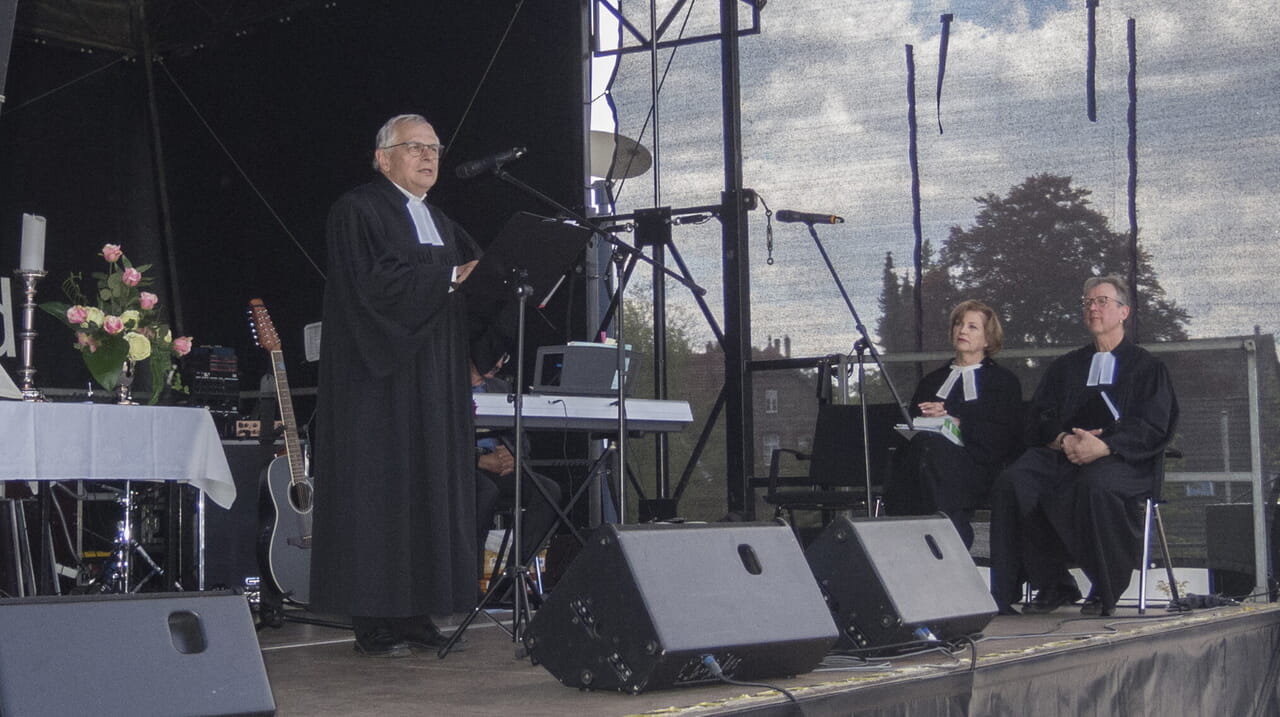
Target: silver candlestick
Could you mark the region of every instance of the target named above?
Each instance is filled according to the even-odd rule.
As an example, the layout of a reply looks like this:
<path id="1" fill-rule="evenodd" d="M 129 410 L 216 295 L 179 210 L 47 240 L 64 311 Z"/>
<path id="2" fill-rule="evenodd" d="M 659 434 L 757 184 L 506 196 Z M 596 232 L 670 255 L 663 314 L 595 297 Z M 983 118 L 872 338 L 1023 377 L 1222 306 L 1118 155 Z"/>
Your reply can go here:
<path id="1" fill-rule="evenodd" d="M 14 272 L 22 281 L 25 298 L 23 305 L 23 315 L 22 330 L 17 334 L 21 340 L 21 349 L 22 367 L 19 372 L 21 379 L 21 388 L 24 401 L 45 401 L 44 393 L 34 387 L 34 376 L 36 372 L 33 359 L 34 340 L 38 334 L 34 329 L 36 283 L 48 273 L 44 270 L 36 270 L 20 269 Z"/>

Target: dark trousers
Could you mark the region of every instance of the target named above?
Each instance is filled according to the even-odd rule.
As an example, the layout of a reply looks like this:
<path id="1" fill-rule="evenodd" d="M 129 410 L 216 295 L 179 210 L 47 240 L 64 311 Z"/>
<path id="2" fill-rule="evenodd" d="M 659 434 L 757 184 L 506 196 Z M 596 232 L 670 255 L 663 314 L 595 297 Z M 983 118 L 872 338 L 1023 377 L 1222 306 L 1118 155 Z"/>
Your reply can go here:
<path id="1" fill-rule="evenodd" d="M 540 475 L 526 473 L 527 477 L 532 477 L 532 482 L 527 479 L 521 487 L 521 497 L 525 507 L 522 517 L 521 538 L 521 562 L 526 563 L 541 547 L 542 541 L 555 523 L 558 516 L 555 508 L 548 498 L 558 506 L 561 501 L 561 489 L 555 481 Z M 495 515 L 499 509 L 510 510 L 515 503 L 515 473 L 499 476 L 487 471 L 476 469 L 476 489 L 478 538 L 482 556 L 488 531 L 492 527 Z"/>
<path id="2" fill-rule="evenodd" d="M 1092 594 L 1106 607 L 1114 607 L 1140 563 L 1141 529 L 1136 502 L 1151 491 L 1151 476 L 1111 455 L 1081 467 L 1069 462 L 1062 452 L 1041 447 L 1029 449 L 998 477 L 991 495 L 991 593 L 1000 605 L 1016 602 L 1021 581 L 1026 578 L 1036 590 L 1075 586 L 1067 568 L 1073 563 L 1079 566 L 1093 585 Z"/>
<path id="3" fill-rule="evenodd" d="M 918 432 L 894 458 L 892 478 L 885 487 L 885 504 L 887 514 L 896 516 L 929 515 L 942 512 L 950 518 L 967 548 L 972 547 L 974 533 L 971 524 L 972 512 L 985 501 L 991 482 L 990 474 L 976 463 L 964 448 L 935 433 Z"/>

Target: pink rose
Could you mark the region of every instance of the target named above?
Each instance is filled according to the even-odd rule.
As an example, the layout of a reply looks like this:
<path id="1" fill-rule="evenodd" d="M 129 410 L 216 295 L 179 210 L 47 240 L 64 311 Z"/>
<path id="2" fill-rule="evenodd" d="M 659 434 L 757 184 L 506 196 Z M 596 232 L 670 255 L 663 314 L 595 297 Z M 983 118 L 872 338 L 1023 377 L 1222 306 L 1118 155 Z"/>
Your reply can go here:
<path id="1" fill-rule="evenodd" d="M 123 253 L 119 245 L 111 244 L 106 244 L 102 249 L 102 256 L 110 263 L 114 263 L 120 259 Z"/>
<path id="2" fill-rule="evenodd" d="M 122 280 L 124 284 L 132 287 L 137 286 L 143 275 L 136 269 L 131 267 L 123 270 Z"/>
<path id="3" fill-rule="evenodd" d="M 96 342 L 89 336 L 82 332 L 77 332 L 77 345 L 83 347 L 87 347 L 91 353 L 96 352 L 98 347 Z"/>
<path id="4" fill-rule="evenodd" d="M 104 320 L 103 329 L 110 335 L 115 335 L 120 333 L 124 328 L 124 322 L 120 317 L 112 315 L 107 315 Z"/>
<path id="5" fill-rule="evenodd" d="M 184 336 L 173 339 L 173 352 L 179 357 L 187 355 L 191 351 L 193 340 L 191 336 Z"/>
<path id="6" fill-rule="evenodd" d="M 140 293 L 140 304 L 142 309 L 147 310 L 153 309 L 158 303 L 158 296 L 150 292 L 144 291 Z"/>
<path id="7" fill-rule="evenodd" d="M 87 320 L 87 311 L 85 307 L 80 305 L 76 305 L 68 308 L 66 312 L 66 319 L 69 324 L 78 325 L 85 323 Z"/>

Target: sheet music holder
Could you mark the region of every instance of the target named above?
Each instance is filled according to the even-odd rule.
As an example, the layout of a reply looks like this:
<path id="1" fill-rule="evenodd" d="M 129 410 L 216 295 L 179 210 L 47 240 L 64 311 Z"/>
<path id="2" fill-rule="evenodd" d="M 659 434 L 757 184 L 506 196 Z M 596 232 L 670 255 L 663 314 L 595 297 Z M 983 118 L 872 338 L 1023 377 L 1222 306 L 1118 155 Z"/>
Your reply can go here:
<path id="1" fill-rule="evenodd" d="M 484 327 L 496 320 L 503 309 L 514 297 L 514 270 L 526 271 L 523 281 L 532 288 L 531 299 L 536 307 L 545 304 L 565 273 L 585 247 L 592 234 L 590 228 L 524 212 L 518 212 L 512 216 L 486 251 L 471 274 L 458 290 L 468 298 L 468 310 L 473 327 Z"/>

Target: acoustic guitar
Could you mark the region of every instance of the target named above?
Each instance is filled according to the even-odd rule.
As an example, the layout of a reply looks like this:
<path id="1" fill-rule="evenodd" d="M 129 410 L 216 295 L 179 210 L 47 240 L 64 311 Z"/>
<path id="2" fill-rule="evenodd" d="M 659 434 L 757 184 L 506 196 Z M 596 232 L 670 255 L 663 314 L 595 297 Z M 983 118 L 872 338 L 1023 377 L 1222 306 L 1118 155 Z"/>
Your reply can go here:
<path id="1" fill-rule="evenodd" d="M 260 566 L 278 592 L 291 602 L 305 606 L 309 601 L 312 514 L 314 489 L 311 479 L 307 476 L 296 424 L 280 340 L 262 299 L 251 299 L 249 308 L 251 328 L 257 345 L 269 351 L 278 403 L 283 424 L 285 455 L 274 458 L 267 468 L 263 488 L 261 524 L 258 552 Z"/>

